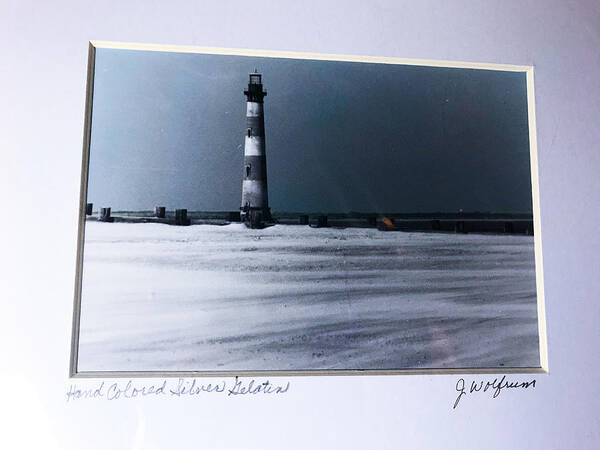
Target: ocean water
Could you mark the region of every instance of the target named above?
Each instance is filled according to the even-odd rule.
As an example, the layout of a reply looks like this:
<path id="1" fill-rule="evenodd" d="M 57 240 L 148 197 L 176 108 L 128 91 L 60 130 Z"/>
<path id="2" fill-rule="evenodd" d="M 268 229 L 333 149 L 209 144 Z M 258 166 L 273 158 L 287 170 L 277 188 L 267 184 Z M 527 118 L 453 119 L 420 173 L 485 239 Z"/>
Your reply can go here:
<path id="1" fill-rule="evenodd" d="M 539 367 L 534 248 L 532 236 L 386 232 L 373 229 L 317 229 L 296 225 L 278 225 L 262 230 L 247 230 L 242 224 L 179 227 L 160 224 L 139 224 L 87 222 L 85 235 L 78 371 L 229 370 L 408 369 L 438 368 Z"/>

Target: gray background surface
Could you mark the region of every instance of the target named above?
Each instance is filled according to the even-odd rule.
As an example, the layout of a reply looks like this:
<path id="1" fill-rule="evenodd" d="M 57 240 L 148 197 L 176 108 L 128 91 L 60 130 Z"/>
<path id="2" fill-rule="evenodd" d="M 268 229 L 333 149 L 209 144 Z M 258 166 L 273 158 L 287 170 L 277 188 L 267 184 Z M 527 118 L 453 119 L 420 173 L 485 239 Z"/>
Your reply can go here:
<path id="1" fill-rule="evenodd" d="M 462 2 L 237 2 L 207 3 L 174 1 L 169 3 L 64 1 L 60 2 L 3 1 L 0 19 L 0 88 L 2 103 L 0 110 L 1 179 L 4 211 L 0 328 L 4 345 L 0 362 L 5 418 L 1 440 L 5 448 L 297 448 L 567 448 L 596 448 L 599 437 L 599 367 L 600 265 L 599 224 L 600 114 L 600 13 L 597 1 Z M 495 401 L 486 396 L 470 397 L 454 412 L 456 375 L 292 379 L 294 387 L 286 398 L 232 399 L 217 397 L 177 401 L 87 402 L 66 404 L 66 397 L 77 225 L 87 49 L 89 39 L 374 55 L 534 65 L 539 148 L 540 194 L 550 373 L 538 376 L 535 390 L 502 393 Z"/>

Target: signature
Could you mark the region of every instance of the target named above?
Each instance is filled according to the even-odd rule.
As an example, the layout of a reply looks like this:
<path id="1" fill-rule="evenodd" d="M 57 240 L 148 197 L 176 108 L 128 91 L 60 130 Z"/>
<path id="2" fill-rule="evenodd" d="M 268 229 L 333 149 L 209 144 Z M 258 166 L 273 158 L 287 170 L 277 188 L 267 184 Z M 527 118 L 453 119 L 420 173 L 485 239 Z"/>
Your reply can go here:
<path id="1" fill-rule="evenodd" d="M 534 379 L 530 381 L 508 381 L 505 374 L 499 381 L 497 377 L 492 381 L 471 381 L 470 385 L 462 378 L 459 379 L 456 384 L 456 390 L 458 394 L 452 409 L 456 409 L 462 397 L 471 394 L 479 392 L 486 392 L 489 390 L 492 394 L 492 398 L 497 398 L 503 389 L 522 389 L 535 388 L 536 384 L 536 380 Z"/>

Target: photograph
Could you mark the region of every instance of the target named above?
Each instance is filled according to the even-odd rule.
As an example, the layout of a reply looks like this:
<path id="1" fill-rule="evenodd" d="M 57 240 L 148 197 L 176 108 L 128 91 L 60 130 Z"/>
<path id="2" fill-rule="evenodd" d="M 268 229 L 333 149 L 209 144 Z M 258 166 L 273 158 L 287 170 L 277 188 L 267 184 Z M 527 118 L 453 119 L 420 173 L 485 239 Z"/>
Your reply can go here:
<path id="1" fill-rule="evenodd" d="M 531 162 L 536 157 L 532 67 L 214 49 L 90 44 L 71 365 L 71 374 L 166 373 L 225 374 L 260 373 L 400 373 L 407 371 L 541 370 L 546 359 L 537 181 Z"/>

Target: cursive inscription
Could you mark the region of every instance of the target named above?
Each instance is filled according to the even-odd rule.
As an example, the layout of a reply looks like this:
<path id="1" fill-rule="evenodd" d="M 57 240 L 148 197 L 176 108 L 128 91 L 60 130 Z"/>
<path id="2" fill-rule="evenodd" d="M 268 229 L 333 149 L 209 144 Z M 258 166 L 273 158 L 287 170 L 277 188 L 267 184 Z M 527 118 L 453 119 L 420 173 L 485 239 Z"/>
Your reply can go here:
<path id="1" fill-rule="evenodd" d="M 479 392 L 486 392 L 489 390 L 492 394 L 492 398 L 497 398 L 503 389 L 527 389 L 530 387 L 535 388 L 536 380 L 534 379 L 530 381 L 517 381 L 511 382 L 507 380 L 505 374 L 499 381 L 497 377 L 492 381 L 473 381 L 469 384 L 462 378 L 459 379 L 456 384 L 456 390 L 458 394 L 452 409 L 456 409 L 462 397 L 471 394 Z"/>
<path id="2" fill-rule="evenodd" d="M 166 385 L 166 380 L 159 386 L 151 385 L 134 386 L 133 382 L 130 379 L 123 388 L 117 382 L 110 385 L 107 391 L 107 400 L 113 400 L 121 398 L 128 398 L 143 397 L 151 395 L 159 396 L 164 394 L 164 392 Z"/>
<path id="3" fill-rule="evenodd" d="M 255 380 L 251 380 L 248 384 L 244 384 L 241 380 L 236 377 L 235 382 L 232 388 L 228 390 L 228 395 L 240 395 L 257 394 L 261 393 L 265 394 L 269 394 L 273 393 L 277 394 L 286 393 L 289 388 L 289 382 L 286 383 L 285 387 L 277 386 L 272 385 L 268 380 L 262 383 L 255 383 Z"/>
<path id="4" fill-rule="evenodd" d="M 71 384 L 66 393 L 67 402 L 82 400 L 102 399 L 111 401 L 147 397 L 196 397 L 209 394 L 220 394 L 228 397 L 233 396 L 263 394 L 286 394 L 290 387 L 290 381 L 280 385 L 267 381 L 258 381 L 254 379 L 246 380 L 236 377 L 233 381 L 223 380 L 219 382 L 203 383 L 195 379 L 180 378 L 176 379 L 166 379 L 151 383 L 136 382 L 132 380 L 117 382 L 110 384 L 103 381 L 93 387 L 82 388 L 75 384 Z"/>
<path id="5" fill-rule="evenodd" d="M 209 393 L 213 392 L 220 393 L 224 392 L 226 388 L 226 381 L 222 381 L 221 383 L 215 384 L 210 383 L 206 384 L 199 384 L 195 378 L 191 382 L 180 377 L 175 388 L 169 390 L 170 394 L 176 396 L 180 396 L 184 395 L 191 396 L 198 395 L 202 393 Z"/>

